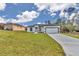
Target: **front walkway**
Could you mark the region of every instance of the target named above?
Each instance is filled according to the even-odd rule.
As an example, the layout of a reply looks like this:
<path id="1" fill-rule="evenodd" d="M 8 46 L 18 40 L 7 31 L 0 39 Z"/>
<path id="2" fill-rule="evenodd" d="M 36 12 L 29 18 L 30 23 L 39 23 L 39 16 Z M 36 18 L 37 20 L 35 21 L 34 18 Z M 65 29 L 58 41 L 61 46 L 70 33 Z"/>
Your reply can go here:
<path id="1" fill-rule="evenodd" d="M 60 34 L 48 34 L 49 36 L 53 38 L 63 47 L 64 51 L 67 56 L 79 56 L 79 39 L 74 38 Z"/>

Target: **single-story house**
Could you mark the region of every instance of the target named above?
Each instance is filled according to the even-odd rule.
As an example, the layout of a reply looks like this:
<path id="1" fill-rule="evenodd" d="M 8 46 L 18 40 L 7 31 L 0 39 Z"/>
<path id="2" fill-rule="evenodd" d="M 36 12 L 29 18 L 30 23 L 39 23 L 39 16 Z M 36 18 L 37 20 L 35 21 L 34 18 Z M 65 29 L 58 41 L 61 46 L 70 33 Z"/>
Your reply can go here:
<path id="1" fill-rule="evenodd" d="M 47 25 L 43 24 L 35 24 L 37 25 L 29 26 L 27 28 L 27 32 L 35 32 L 48 33 L 59 33 L 60 31 L 60 26 L 55 26 L 51 24 L 50 25 L 46 24 Z"/>
<path id="2" fill-rule="evenodd" d="M 15 23 L 8 23 L 4 25 L 4 30 L 8 30 L 19 31 L 25 31 L 26 29 L 27 28 L 23 26 Z"/>

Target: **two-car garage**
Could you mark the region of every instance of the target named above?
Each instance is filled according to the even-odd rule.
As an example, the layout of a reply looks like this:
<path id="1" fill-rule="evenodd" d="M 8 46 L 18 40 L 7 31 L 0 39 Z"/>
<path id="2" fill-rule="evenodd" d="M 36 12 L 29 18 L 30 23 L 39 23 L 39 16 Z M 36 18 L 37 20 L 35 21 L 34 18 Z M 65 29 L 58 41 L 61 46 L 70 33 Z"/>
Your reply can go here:
<path id="1" fill-rule="evenodd" d="M 45 27 L 45 33 L 47 33 L 56 34 L 60 32 L 60 27 L 56 26 L 57 27 L 53 26 L 51 27 Z"/>

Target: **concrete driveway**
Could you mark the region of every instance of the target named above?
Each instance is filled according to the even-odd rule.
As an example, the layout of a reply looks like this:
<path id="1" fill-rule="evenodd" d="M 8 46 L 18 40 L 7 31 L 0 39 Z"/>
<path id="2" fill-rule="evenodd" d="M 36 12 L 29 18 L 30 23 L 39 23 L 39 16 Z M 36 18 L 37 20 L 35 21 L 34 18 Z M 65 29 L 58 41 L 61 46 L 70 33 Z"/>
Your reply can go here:
<path id="1" fill-rule="evenodd" d="M 64 51 L 67 56 L 79 56 L 79 39 L 74 38 L 60 34 L 48 34 L 49 36 L 53 38 L 63 47 Z"/>

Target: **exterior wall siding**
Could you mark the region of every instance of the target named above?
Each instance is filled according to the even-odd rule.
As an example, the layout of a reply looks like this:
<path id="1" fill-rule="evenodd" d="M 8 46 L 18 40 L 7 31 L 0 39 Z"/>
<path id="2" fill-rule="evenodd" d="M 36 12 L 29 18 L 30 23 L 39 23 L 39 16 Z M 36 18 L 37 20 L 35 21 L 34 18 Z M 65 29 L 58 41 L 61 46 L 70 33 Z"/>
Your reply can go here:
<path id="1" fill-rule="evenodd" d="M 35 32 L 35 28 L 34 27 L 27 27 L 27 32 L 31 32 Z M 32 28 L 32 31 L 30 29 Z"/>
<path id="2" fill-rule="evenodd" d="M 30 29 L 30 27 L 27 27 L 27 32 L 31 32 Z"/>
<path id="3" fill-rule="evenodd" d="M 33 27 L 32 30 L 32 32 L 35 32 L 35 27 Z"/>
<path id="4" fill-rule="evenodd" d="M 20 26 L 12 25 L 14 26 L 12 26 L 14 31 L 25 31 L 25 28 Z"/>
<path id="5" fill-rule="evenodd" d="M 43 32 L 43 27 L 40 27 L 41 31 L 40 29 L 40 32 Z"/>

